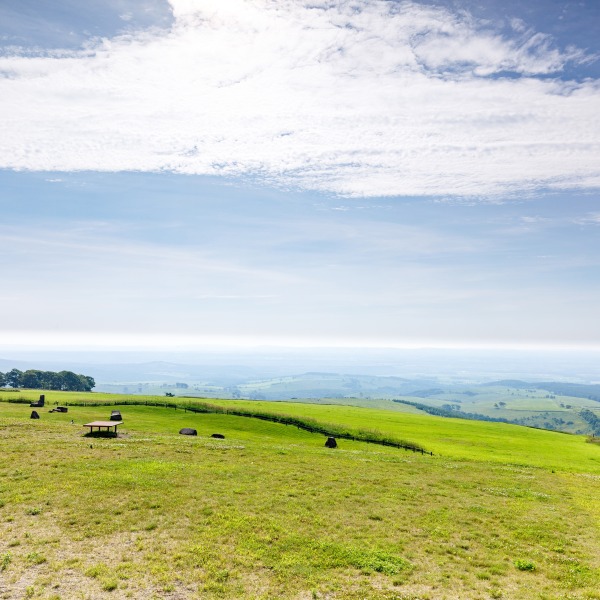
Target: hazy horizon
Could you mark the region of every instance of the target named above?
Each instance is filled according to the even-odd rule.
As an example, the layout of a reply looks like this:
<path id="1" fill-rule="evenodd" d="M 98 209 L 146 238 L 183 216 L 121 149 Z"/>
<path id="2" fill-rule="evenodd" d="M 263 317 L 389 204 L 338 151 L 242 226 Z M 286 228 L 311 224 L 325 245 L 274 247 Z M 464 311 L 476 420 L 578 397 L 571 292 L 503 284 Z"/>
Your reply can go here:
<path id="1" fill-rule="evenodd" d="M 225 378 L 229 375 L 247 379 L 252 379 L 299 375 L 308 372 L 333 373 L 349 375 L 371 375 L 383 377 L 422 378 L 441 381 L 461 381 L 484 382 L 503 379 L 517 379 L 537 381 L 570 381 L 574 383 L 600 383 L 600 352 L 484 350 L 318 348 L 314 349 L 282 348 L 210 349 L 183 352 L 166 350 L 80 351 L 11 351 L 0 348 L 0 371 L 15 367 L 54 370 L 78 370 L 98 378 L 96 383 L 107 383 L 153 381 L 168 381 L 184 367 L 190 381 L 213 377 Z"/>

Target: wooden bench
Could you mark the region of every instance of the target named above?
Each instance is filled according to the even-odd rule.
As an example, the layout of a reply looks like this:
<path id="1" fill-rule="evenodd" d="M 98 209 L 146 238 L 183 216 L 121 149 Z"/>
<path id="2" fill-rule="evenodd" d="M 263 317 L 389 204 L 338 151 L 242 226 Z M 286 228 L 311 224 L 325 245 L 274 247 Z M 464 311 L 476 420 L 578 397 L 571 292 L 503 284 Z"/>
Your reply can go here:
<path id="1" fill-rule="evenodd" d="M 97 428 L 98 432 L 105 430 L 108 434 L 114 427 L 114 432 L 115 438 L 117 435 L 117 426 L 123 424 L 123 421 L 95 421 L 83 425 L 90 428 L 90 434 L 94 432 L 94 428 Z"/>

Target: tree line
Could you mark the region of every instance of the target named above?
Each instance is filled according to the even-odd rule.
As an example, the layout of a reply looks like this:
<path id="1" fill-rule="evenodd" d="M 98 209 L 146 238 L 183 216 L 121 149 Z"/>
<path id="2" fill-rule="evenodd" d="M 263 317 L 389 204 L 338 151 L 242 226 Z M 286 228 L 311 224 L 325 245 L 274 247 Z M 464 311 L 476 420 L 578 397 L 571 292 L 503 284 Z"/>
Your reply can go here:
<path id="1" fill-rule="evenodd" d="M 0 372 L 0 387 L 40 389 L 66 391 L 80 391 L 87 392 L 92 390 L 96 383 L 92 377 L 64 370 L 59 372 L 45 371 L 30 369 L 23 372 L 18 369 L 13 369 L 5 373 Z"/>
<path id="2" fill-rule="evenodd" d="M 416 402 L 397 399 L 394 399 L 393 402 L 409 405 L 432 415 L 437 416 L 470 420 L 510 423 L 517 423 L 505 418 L 489 416 L 477 413 L 471 413 L 460 411 L 460 405 L 453 404 L 455 405 L 446 404 L 441 407 L 437 407 Z"/>

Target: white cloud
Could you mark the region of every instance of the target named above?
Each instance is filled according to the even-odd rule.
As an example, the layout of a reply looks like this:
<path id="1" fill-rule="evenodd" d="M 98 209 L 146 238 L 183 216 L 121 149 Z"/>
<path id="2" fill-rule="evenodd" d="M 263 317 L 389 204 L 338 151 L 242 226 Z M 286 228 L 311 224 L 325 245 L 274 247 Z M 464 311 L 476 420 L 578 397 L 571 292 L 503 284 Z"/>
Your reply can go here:
<path id="1" fill-rule="evenodd" d="M 596 117 L 600 94 L 599 82 L 568 83 L 536 76 L 560 71 L 566 62 L 586 59 L 580 51 L 553 48 L 548 37 L 517 26 L 512 40 L 466 16 L 410 2 L 393 3 L 376 0 L 333 3 L 301 0 L 203 0 L 171 0 L 175 21 L 169 32 L 147 31 L 106 40 L 79 53 L 63 53 L 53 57 L 6 56 L 0 59 L 0 128 L 0 167 L 15 169 L 50 170 L 136 170 L 255 177 L 271 182 L 354 195 L 467 195 L 502 194 L 545 187 L 565 189 L 599 186 L 600 123 Z M 490 75 L 511 70 L 513 78 L 495 78 Z"/>
<path id="2" fill-rule="evenodd" d="M 600 212 L 593 212 L 587 214 L 584 216 L 573 219 L 573 223 L 580 225 L 600 225 Z"/>

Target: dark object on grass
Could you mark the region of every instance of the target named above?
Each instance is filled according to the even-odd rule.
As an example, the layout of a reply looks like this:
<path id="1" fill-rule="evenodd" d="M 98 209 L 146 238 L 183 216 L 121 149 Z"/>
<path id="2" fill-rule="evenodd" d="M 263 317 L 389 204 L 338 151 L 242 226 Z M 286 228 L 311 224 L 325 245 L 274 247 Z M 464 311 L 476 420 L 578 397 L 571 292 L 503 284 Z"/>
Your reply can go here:
<path id="1" fill-rule="evenodd" d="M 335 438 L 333 437 L 328 437 L 325 443 L 325 447 L 330 448 L 335 448 L 337 447 L 337 443 Z"/>
<path id="2" fill-rule="evenodd" d="M 184 435 L 197 436 L 197 430 L 192 428 L 182 428 L 179 432 L 179 434 Z"/>
<path id="3" fill-rule="evenodd" d="M 224 439 L 225 439 L 225 436 L 223 434 L 215 433 L 211 435 L 211 438 Z"/>
<path id="4" fill-rule="evenodd" d="M 34 402 L 30 403 L 30 407 L 44 407 L 45 401 L 45 396 L 41 394 L 39 400 Z"/>
<path id="5" fill-rule="evenodd" d="M 40 417 L 38 413 L 35 410 L 31 412 L 31 414 L 30 418 L 33 419 L 40 419 Z"/>
<path id="6" fill-rule="evenodd" d="M 120 411 L 114 410 L 111 412 L 110 420 L 113 421 L 121 421 L 122 419 L 122 417 Z"/>
<path id="7" fill-rule="evenodd" d="M 57 406 L 54 410 L 54 412 L 67 413 L 69 408 L 61 406 Z"/>

